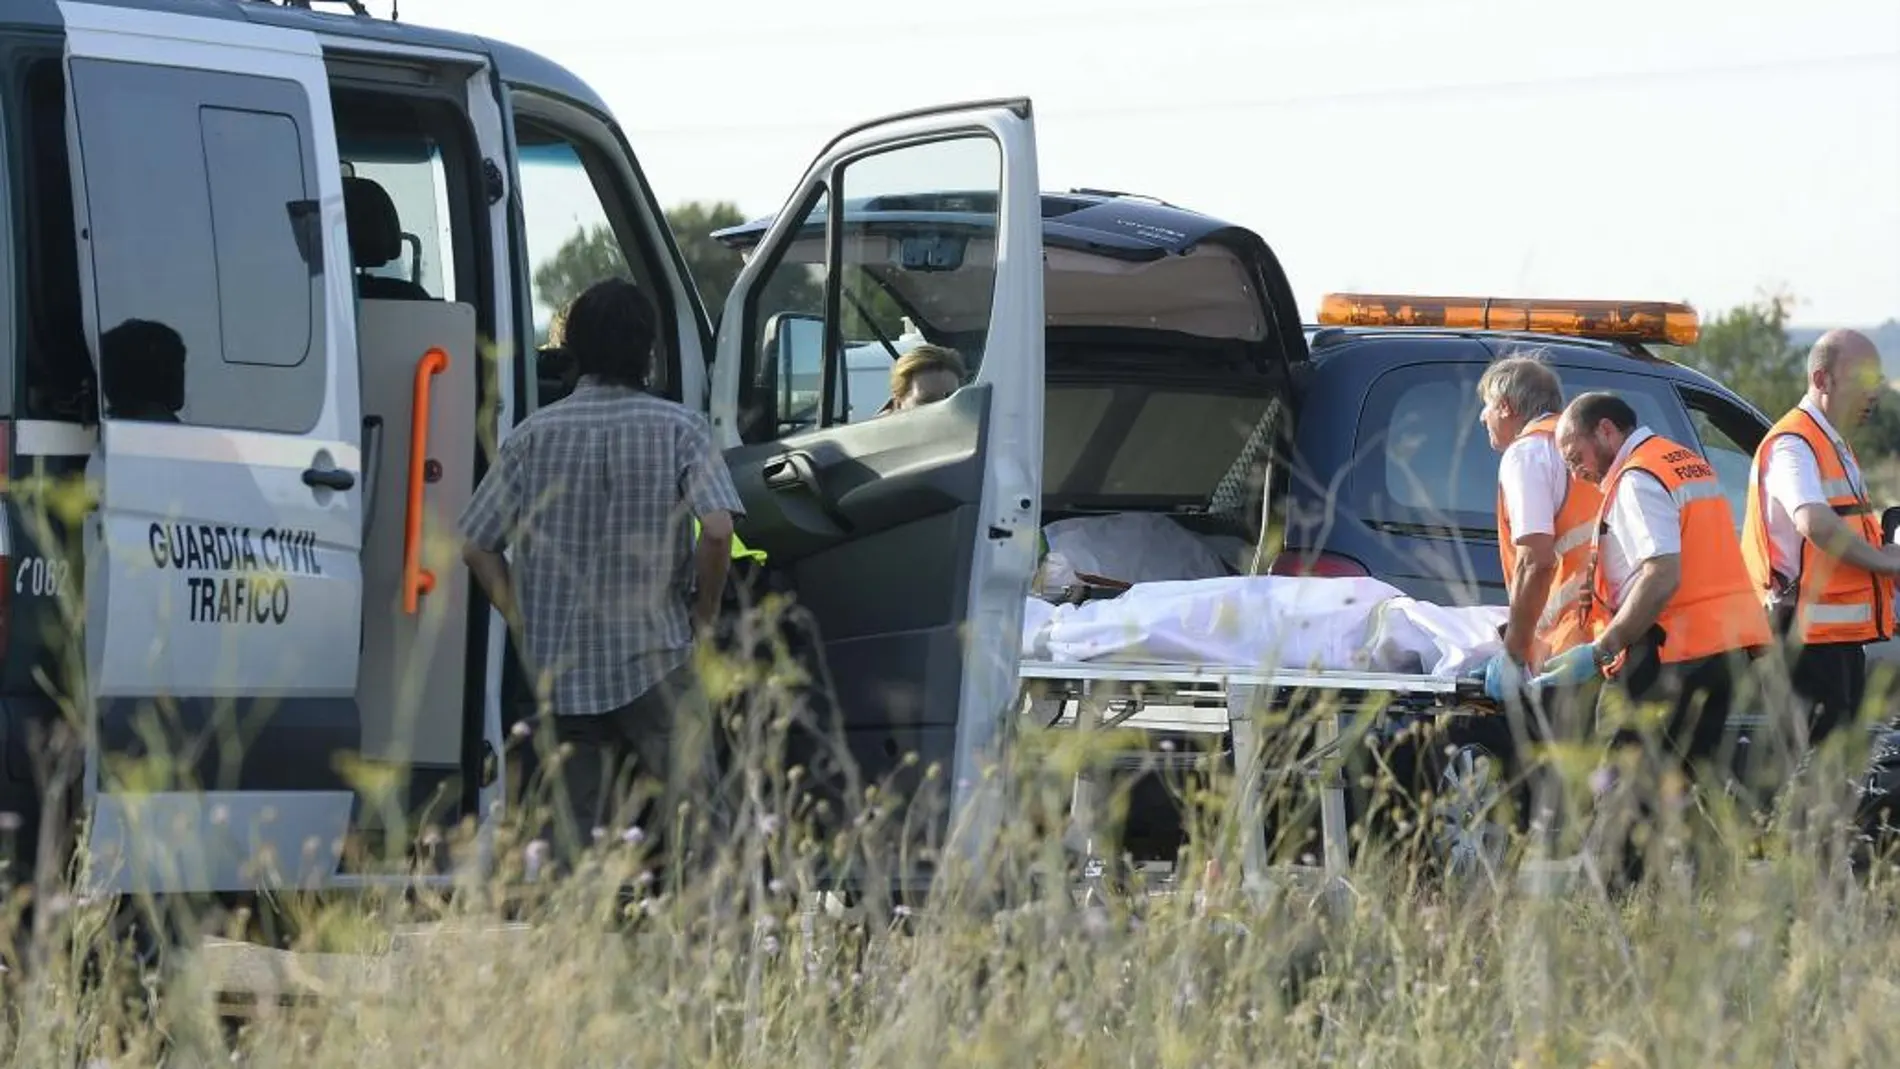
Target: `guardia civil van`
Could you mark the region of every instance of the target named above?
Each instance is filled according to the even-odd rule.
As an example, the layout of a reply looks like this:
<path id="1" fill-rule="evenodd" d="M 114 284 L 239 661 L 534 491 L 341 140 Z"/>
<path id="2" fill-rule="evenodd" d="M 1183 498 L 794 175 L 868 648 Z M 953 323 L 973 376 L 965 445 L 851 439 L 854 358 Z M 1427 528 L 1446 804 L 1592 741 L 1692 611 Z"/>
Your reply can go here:
<path id="1" fill-rule="evenodd" d="M 785 219 L 868 194 L 893 199 L 949 184 L 981 193 L 996 238 L 979 247 L 994 271 L 945 273 L 967 352 L 984 354 L 970 386 L 928 412 L 850 427 L 782 428 L 771 422 L 780 328 L 815 321 L 828 341 L 861 334 L 859 278 L 870 257 L 924 271 L 953 266 L 962 246 L 950 232 L 881 241 L 835 229 L 825 254 L 777 269 L 796 226 L 774 227 L 731 293 L 715 332 L 622 126 L 593 89 L 551 61 L 504 43 L 302 4 L 241 0 L 11 0 L 0 7 L 0 182 L 8 209 L 0 217 L 0 438 L 10 480 L 3 540 L 0 802 L 17 862 L 57 856 L 70 817 L 91 817 L 74 849 L 104 891 L 241 892 L 266 884 L 339 888 L 389 879 L 370 860 L 394 813 L 493 820 L 507 778 L 505 738 L 525 705 L 503 626 L 469 586 L 450 528 L 498 441 L 540 402 L 533 338 L 594 263 L 634 278 L 663 312 L 653 391 L 711 412 L 751 515 L 741 535 L 784 565 L 854 703 L 879 702 L 885 719 L 855 731 L 851 747 L 876 756 L 921 749 L 967 806 L 983 781 L 977 765 L 1013 695 L 1023 596 L 1037 557 L 1043 373 L 1042 253 L 1034 124 L 1027 100 L 979 102 L 908 113 L 848 130 L 824 146 L 786 201 Z M 162 750 L 184 756 L 166 776 L 122 759 Z"/>

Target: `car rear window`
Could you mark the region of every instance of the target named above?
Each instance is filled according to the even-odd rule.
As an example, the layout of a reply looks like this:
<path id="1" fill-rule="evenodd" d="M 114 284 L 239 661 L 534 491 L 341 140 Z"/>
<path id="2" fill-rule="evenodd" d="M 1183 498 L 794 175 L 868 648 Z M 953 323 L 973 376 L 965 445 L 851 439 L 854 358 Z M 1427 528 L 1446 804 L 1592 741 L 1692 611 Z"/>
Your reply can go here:
<path id="1" fill-rule="evenodd" d="M 1272 398 L 1263 391 L 1249 392 L 1230 383 L 1226 387 L 1124 383 L 1081 385 L 1051 383 L 1045 393 L 1044 492 L 1046 501 L 1073 507 L 1168 507 L 1207 503 L 1232 468 L 1268 413 Z"/>
<path id="2" fill-rule="evenodd" d="M 1485 362 L 1414 364 L 1393 370 L 1376 379 L 1368 391 L 1357 430 L 1354 469 L 1348 481 L 1358 514 L 1369 522 L 1407 528 L 1451 529 L 1461 534 L 1495 538 L 1498 458 L 1478 417 L 1482 406 L 1475 392 Z M 1614 374 L 1556 364 L 1567 398 L 1588 390 L 1615 390 L 1632 405 L 1640 420 L 1658 433 L 1686 442 L 1694 442 L 1680 399 L 1665 380 L 1639 374 Z"/>

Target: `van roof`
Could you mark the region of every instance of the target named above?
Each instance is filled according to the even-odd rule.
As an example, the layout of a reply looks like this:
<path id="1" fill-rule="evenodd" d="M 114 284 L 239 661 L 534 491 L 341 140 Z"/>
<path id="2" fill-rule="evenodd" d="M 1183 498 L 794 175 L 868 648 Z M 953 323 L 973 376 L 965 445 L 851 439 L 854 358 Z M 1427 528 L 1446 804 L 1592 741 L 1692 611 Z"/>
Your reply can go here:
<path id="1" fill-rule="evenodd" d="M 91 0 L 103 7 L 192 15 L 300 29 L 325 36 L 476 53 L 487 56 L 503 81 L 566 99 L 607 117 L 607 105 L 586 83 L 564 67 L 532 51 L 489 38 L 337 10 L 320 10 L 284 6 L 264 0 Z M 0 6 L 0 25 L 53 30 L 63 27 L 58 0 L 9 0 Z"/>

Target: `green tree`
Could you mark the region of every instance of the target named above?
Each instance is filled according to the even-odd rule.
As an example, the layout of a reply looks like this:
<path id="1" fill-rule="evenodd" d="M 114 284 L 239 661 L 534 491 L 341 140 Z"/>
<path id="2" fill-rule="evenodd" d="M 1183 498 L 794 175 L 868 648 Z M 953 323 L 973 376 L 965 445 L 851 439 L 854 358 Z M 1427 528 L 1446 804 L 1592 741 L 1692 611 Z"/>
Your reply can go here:
<path id="1" fill-rule="evenodd" d="M 872 341 L 881 336 L 893 341 L 903 333 L 904 313 L 896 300 L 859 265 L 851 264 L 846 267 L 844 274 L 846 281 L 841 299 L 841 315 L 844 336 L 850 341 Z"/>
<path id="2" fill-rule="evenodd" d="M 1786 330 L 1787 314 L 1793 299 L 1778 293 L 1756 302 L 1726 311 L 1705 322 L 1696 345 L 1681 349 L 1676 359 L 1707 374 L 1753 402 L 1773 419 L 1797 403 L 1806 389 L 1805 354 L 1791 343 Z"/>
<path id="3" fill-rule="evenodd" d="M 712 203 L 688 202 L 667 211 L 667 220 L 710 316 L 716 321 L 743 265 L 742 256 L 711 238 L 714 231 L 745 223 L 745 217 L 734 203 L 721 201 Z"/>
<path id="4" fill-rule="evenodd" d="M 722 202 L 686 202 L 667 211 L 667 221 L 709 315 L 716 323 L 744 263 L 742 256 L 712 238 L 715 231 L 745 222 L 746 217 L 734 203 Z M 609 277 L 633 278 L 617 241 L 607 224 L 579 228 L 557 252 L 535 270 L 532 280 L 537 298 L 547 307 L 559 310 L 591 284 Z M 817 271 L 781 270 L 768 284 L 760 306 L 776 310 L 817 311 L 822 308 L 822 289 L 813 276 L 822 275 Z"/>
<path id="5" fill-rule="evenodd" d="M 716 318 L 744 262 L 739 255 L 711 238 L 714 231 L 746 221 L 736 204 L 688 202 L 669 210 L 666 217 L 692 278 L 709 312 Z M 578 229 L 556 253 L 536 269 L 532 280 L 538 299 L 550 308 L 560 309 L 591 284 L 610 277 L 633 278 L 619 244 L 609 226 L 604 223 Z"/>
<path id="6" fill-rule="evenodd" d="M 1797 404 L 1807 389 L 1806 348 L 1792 343 L 1787 330 L 1787 314 L 1793 303 L 1789 295 L 1776 294 L 1757 302 L 1729 310 L 1707 321 L 1696 345 L 1680 350 L 1676 359 L 1705 373 L 1756 404 L 1770 419 L 1777 419 Z M 1892 460 L 1900 451 L 1900 399 L 1888 391 L 1866 421 L 1849 436 L 1851 445 L 1868 471 L 1870 485 L 1882 488 L 1893 482 Z"/>
<path id="7" fill-rule="evenodd" d="M 582 227 L 559 248 L 554 255 L 535 269 L 531 280 L 538 299 L 549 308 L 560 310 L 593 283 L 612 277 L 633 278 L 610 227 L 603 223 L 590 227 Z"/>

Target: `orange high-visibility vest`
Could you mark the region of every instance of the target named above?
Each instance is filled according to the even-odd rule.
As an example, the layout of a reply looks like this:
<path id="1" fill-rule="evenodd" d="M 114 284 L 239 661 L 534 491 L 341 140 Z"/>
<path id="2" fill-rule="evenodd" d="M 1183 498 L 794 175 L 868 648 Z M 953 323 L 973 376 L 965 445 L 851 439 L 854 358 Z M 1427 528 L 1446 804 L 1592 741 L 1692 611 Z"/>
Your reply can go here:
<path id="1" fill-rule="evenodd" d="M 1585 590 L 1592 539 L 1602 498 L 1598 488 L 1567 473 L 1566 487 L 1553 524 L 1553 543 L 1558 562 L 1545 606 L 1535 628 L 1535 653 L 1537 661 L 1595 638 L 1583 615 L 1574 611 Z M 1497 506 L 1500 557 L 1507 585 L 1512 580 L 1519 552 L 1500 485 Z M 1553 440 L 1558 417 L 1549 414 L 1529 422 L 1518 435 L 1519 439 L 1537 435 Z"/>
<path id="2" fill-rule="evenodd" d="M 1766 610 L 1751 584 L 1731 510 L 1709 463 L 1697 453 L 1660 436 L 1652 436 L 1634 449 L 1602 479 L 1602 502 L 1591 542 L 1591 594 L 1584 609 L 1598 635 L 1613 616 L 1608 580 L 1600 566 L 1601 540 L 1618 483 L 1627 476 L 1656 478 L 1679 506 L 1681 576 L 1678 588 L 1656 621 L 1665 635 L 1657 656 L 1665 664 L 1689 662 L 1732 651 L 1761 649 L 1772 641 Z M 1626 650 L 1603 673 L 1613 678 L 1622 666 Z"/>
<path id="3" fill-rule="evenodd" d="M 1795 584 L 1793 636 L 1801 643 L 1867 643 L 1887 640 L 1891 634 L 1889 611 L 1894 595 L 1893 580 L 1834 558 L 1803 537 L 1795 575 L 1778 578 Z M 1765 602 L 1778 583 L 1772 567 L 1764 485 L 1772 443 L 1786 434 L 1805 440 L 1816 457 L 1826 503 L 1856 533 L 1877 549 L 1881 544 L 1881 527 L 1865 494 L 1848 478 L 1847 457 L 1813 417 L 1799 406 L 1773 425 L 1755 453 L 1747 495 L 1742 546 L 1757 596 Z"/>

